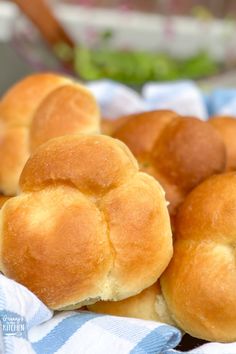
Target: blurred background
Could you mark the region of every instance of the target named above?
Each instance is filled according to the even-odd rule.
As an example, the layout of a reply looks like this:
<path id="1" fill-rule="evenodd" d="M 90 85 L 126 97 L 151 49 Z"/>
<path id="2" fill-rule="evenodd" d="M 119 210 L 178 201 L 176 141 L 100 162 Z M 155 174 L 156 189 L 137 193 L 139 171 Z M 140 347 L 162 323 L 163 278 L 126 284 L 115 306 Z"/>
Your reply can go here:
<path id="1" fill-rule="evenodd" d="M 41 8 L 43 0 L 32 0 L 0 1 L 0 95 L 15 81 L 21 77 L 34 71 L 55 69 L 74 75 L 85 81 L 106 78 L 113 79 L 138 88 L 147 81 L 166 81 L 186 79 L 194 79 L 204 84 L 232 86 L 236 85 L 236 76 L 235 72 L 236 64 L 236 1 L 232 0 L 131 0 L 127 1 L 123 0 L 44 0 L 44 9 Z M 65 39 L 59 32 L 51 18 L 45 15 L 45 5 L 69 36 Z M 56 39 L 50 40 L 53 36 L 53 31 L 57 33 Z M 31 19 L 27 18 L 26 13 L 31 14 Z"/>
<path id="2" fill-rule="evenodd" d="M 200 7 L 204 9 L 210 13 L 214 16 L 219 18 L 223 18 L 232 14 L 236 12 L 236 4 L 234 0 L 225 0 L 221 1 L 217 0 L 155 0 L 149 0 L 145 1 L 141 0 L 132 0 L 126 1 L 122 0 L 89 0 L 80 1 L 76 0 L 66 0 L 65 3 L 72 4 L 92 5 L 97 7 L 108 8 L 121 7 L 125 6 L 127 8 L 142 12 L 152 13 L 154 12 L 165 15 L 192 15 L 196 9 Z"/>

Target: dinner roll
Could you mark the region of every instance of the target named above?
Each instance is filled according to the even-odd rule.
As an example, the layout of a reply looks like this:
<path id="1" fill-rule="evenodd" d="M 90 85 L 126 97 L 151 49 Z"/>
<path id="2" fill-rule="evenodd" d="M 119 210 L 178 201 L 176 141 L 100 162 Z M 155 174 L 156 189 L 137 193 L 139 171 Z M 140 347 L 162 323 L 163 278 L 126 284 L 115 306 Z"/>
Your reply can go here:
<path id="1" fill-rule="evenodd" d="M 21 283 L 35 293 L 45 304 L 54 309 L 76 308 L 101 300 L 120 300 L 136 294 L 155 283 L 168 264 L 172 255 L 172 238 L 169 218 L 163 189 L 155 179 L 145 173 L 139 172 L 137 162 L 127 147 L 116 139 L 101 135 L 72 135 L 52 139 L 40 146 L 27 162 L 21 175 L 20 182 L 22 193 L 6 202 L 0 213 L 1 228 L 0 235 L 0 268 L 3 273 Z"/>
<path id="2" fill-rule="evenodd" d="M 0 112 L 1 122 L 5 122 L 8 126 L 28 126 L 32 119 L 34 113 L 44 98 L 52 91 L 58 87 L 68 84 L 70 80 L 62 76 L 51 73 L 40 73 L 38 74 L 34 74 L 23 79 L 18 82 L 9 89 L 2 98 L 0 102 Z"/>
<path id="3" fill-rule="evenodd" d="M 174 215 L 178 206 L 189 192 L 192 189 L 199 183 L 213 174 L 224 171 L 225 167 L 226 157 L 225 146 L 218 132 L 207 123 L 192 117 L 181 117 L 170 111 L 155 111 L 138 114 L 134 116 L 116 130 L 113 136 L 125 142 L 137 158 L 143 171 L 147 172 L 159 180 L 166 192 L 167 199 L 170 203 L 169 210 L 172 216 Z"/>
<path id="4" fill-rule="evenodd" d="M 175 324 L 171 318 L 163 297 L 161 293 L 159 282 L 156 283 L 144 290 L 139 294 L 120 301 L 100 301 L 92 305 L 88 305 L 88 309 L 94 312 L 108 314 L 117 316 L 138 318 L 146 320 L 155 321 L 171 324 Z"/>
<path id="5" fill-rule="evenodd" d="M 213 127 L 217 129 L 217 130 L 221 136 L 226 146 L 226 153 L 227 157 L 226 166 L 226 170 L 230 171 L 231 170 L 236 170 L 236 119 L 232 117 L 226 116 L 217 116 L 210 119 L 209 122 Z"/>
<path id="6" fill-rule="evenodd" d="M 10 89 L 3 97 L 0 102 L 0 157 L 2 162 L 0 170 L 0 191 L 7 195 L 13 195 L 17 193 L 18 182 L 20 174 L 26 161 L 34 149 L 47 140 L 54 137 L 68 134 L 87 133 L 93 133 L 99 131 L 99 111 L 95 100 L 91 93 L 83 86 L 65 77 L 50 73 L 43 73 L 29 76 L 22 80 Z"/>
<path id="7" fill-rule="evenodd" d="M 177 213 L 175 229 L 174 255 L 167 269 L 161 277 L 161 288 L 170 313 L 176 323 L 186 332 L 195 337 L 211 341 L 226 342 L 232 342 L 236 340 L 236 265 L 235 261 L 236 229 L 236 173 L 232 172 L 211 177 L 195 188 L 187 197 Z"/>

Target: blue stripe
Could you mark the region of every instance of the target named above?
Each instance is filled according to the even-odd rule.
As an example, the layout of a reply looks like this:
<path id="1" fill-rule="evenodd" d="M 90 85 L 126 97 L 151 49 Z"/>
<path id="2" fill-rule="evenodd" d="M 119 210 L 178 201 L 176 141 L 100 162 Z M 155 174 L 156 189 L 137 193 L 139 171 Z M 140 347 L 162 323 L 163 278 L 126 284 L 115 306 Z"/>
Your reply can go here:
<path id="1" fill-rule="evenodd" d="M 158 328 L 157 328 L 150 333 L 141 340 L 133 349 L 130 353 L 131 354 L 161 354 L 165 350 L 171 349 L 177 346 L 181 340 L 181 332 L 173 327 L 164 325 Z"/>
<path id="2" fill-rule="evenodd" d="M 90 313 L 84 313 L 82 314 L 78 314 L 68 317 L 63 320 L 41 340 L 32 344 L 33 348 L 37 354 L 53 354 L 64 345 L 71 336 L 80 328 L 87 322 L 96 317 L 101 317 L 102 315 Z"/>

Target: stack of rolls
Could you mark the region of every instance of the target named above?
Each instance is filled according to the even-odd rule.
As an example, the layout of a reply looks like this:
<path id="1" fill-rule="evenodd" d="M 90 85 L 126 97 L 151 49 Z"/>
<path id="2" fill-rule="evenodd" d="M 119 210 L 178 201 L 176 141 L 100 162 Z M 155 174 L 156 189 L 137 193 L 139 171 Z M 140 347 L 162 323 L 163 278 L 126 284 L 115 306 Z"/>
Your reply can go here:
<path id="1" fill-rule="evenodd" d="M 213 176 L 202 183 L 191 192 L 180 207 L 176 217 L 175 230 L 174 254 L 170 263 L 159 279 L 160 287 L 146 289 L 140 297 L 136 296 L 129 299 L 129 309 L 124 301 L 116 303 L 108 302 L 99 302 L 89 307 L 92 311 L 110 314 L 144 318 L 142 304 L 149 320 L 156 316 L 161 321 L 165 315 L 165 322 L 173 324 L 194 337 L 209 341 L 226 342 L 232 342 L 236 340 L 236 295 L 235 282 L 236 270 L 235 266 L 236 222 L 236 171 Z M 160 300 L 160 293 L 162 300 L 162 308 L 158 307 Z M 150 297 L 149 292 L 154 292 L 156 296 Z"/>
<path id="2" fill-rule="evenodd" d="M 9 90 L 0 102 L 0 153 L 2 157 L 2 165 L 0 169 L 0 189 L 5 194 L 0 212 L 0 272 L 24 285 L 34 293 L 49 307 L 56 310 L 76 309 L 85 306 L 91 311 L 138 318 L 172 324 L 194 337 L 210 341 L 230 342 L 236 340 L 236 271 L 235 266 L 236 224 L 236 171 L 236 146 L 234 140 L 235 121 L 230 117 L 214 117 L 208 123 L 193 117 L 183 117 L 172 111 L 163 110 L 140 113 L 122 117 L 112 123 L 104 119 L 101 128 L 103 134 L 99 134 L 100 124 L 99 108 L 92 94 L 82 85 L 58 74 L 44 73 L 25 78 Z"/>
<path id="3" fill-rule="evenodd" d="M 143 169 L 148 169 L 156 177 L 149 165 L 154 165 L 160 174 L 162 163 L 161 159 L 168 155 L 162 153 L 171 150 L 177 156 L 179 147 L 174 143 L 181 132 L 181 125 L 189 128 L 187 139 L 178 140 L 188 148 L 189 155 L 194 150 L 204 155 L 202 165 L 196 158 L 195 172 L 204 171 L 204 167 L 210 166 L 206 159 L 212 156 L 217 162 L 217 152 L 221 151 L 221 169 L 208 171 L 209 175 L 202 175 L 183 198 L 182 203 L 176 211 L 174 234 L 174 254 L 169 265 L 158 281 L 156 285 L 144 290 L 141 294 L 119 302 L 99 302 L 88 307 L 92 311 L 110 314 L 151 319 L 156 318 L 161 322 L 165 316 L 165 322 L 174 324 L 185 332 L 197 338 L 209 341 L 231 342 L 236 340 L 236 315 L 234 311 L 236 305 L 235 288 L 235 253 L 236 235 L 235 231 L 236 209 L 236 172 L 218 174 L 225 170 L 236 170 L 236 157 L 234 136 L 236 132 L 236 120 L 232 117 L 216 117 L 207 123 L 200 122 L 199 127 L 205 127 L 210 134 L 205 133 L 206 145 L 203 141 L 194 138 L 194 125 L 196 121 L 191 118 L 171 117 L 165 112 L 149 112 L 122 118 L 122 122 L 114 128 L 112 135 L 121 138 L 131 148 Z M 169 167 L 164 171 L 171 176 L 171 171 L 178 175 L 180 170 L 171 168 L 173 161 L 167 161 Z M 154 122 L 150 131 L 146 128 L 155 114 L 160 124 Z M 152 139 L 157 140 L 158 154 L 153 154 L 153 146 Z M 221 148 L 211 150 L 210 145 L 217 143 Z M 188 169 L 184 168 L 182 173 L 189 177 Z M 155 164 L 153 160 L 156 156 L 160 159 Z M 159 127 L 155 137 L 154 126 Z M 184 166 L 184 161 L 179 158 L 178 162 Z M 170 125 L 170 120 L 175 121 L 174 125 Z M 188 157 L 191 161 L 196 154 Z M 158 306 L 161 297 L 162 307 Z M 150 138 L 146 140 L 147 132 Z M 148 120 L 143 121 L 145 115 Z M 168 148 L 169 144 L 174 149 Z M 210 129 L 210 124 L 214 129 Z M 182 154 L 182 158 L 187 155 Z M 180 184 L 176 184 L 179 189 Z"/>

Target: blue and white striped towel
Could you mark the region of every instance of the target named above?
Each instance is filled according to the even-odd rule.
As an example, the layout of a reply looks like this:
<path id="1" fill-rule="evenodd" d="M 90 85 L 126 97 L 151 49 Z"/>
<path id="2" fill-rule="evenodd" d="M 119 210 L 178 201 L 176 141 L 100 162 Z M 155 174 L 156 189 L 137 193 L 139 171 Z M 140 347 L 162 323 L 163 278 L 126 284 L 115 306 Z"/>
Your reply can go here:
<path id="1" fill-rule="evenodd" d="M 163 353 L 167 350 L 176 346 L 181 341 L 181 334 L 176 328 L 166 325 L 154 322 L 128 318 L 116 317 L 105 315 L 101 315 L 85 311 L 69 311 L 55 314 L 46 307 L 39 299 L 23 286 L 11 280 L 0 274 L 0 321 L 1 325 L 0 338 L 0 353 L 9 354 L 109 354 L 156 354 Z"/>

